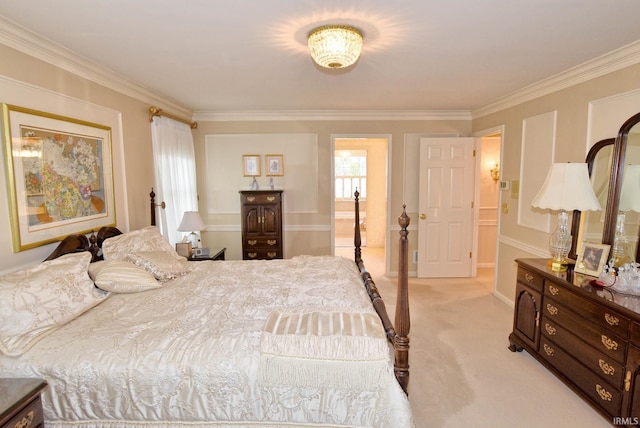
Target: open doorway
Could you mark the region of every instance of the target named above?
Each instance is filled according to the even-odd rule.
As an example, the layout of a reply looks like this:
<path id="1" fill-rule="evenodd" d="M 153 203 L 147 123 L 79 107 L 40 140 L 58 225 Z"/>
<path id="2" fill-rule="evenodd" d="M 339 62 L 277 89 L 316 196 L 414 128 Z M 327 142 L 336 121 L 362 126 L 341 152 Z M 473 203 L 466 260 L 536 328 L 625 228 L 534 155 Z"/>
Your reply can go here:
<path id="1" fill-rule="evenodd" d="M 496 263 L 496 258 L 499 210 L 501 153 L 502 134 L 499 132 L 481 136 L 479 168 L 479 207 L 477 228 L 477 254 L 476 261 L 478 269 L 488 268 L 493 269 Z"/>
<path id="2" fill-rule="evenodd" d="M 333 214 L 334 248 L 336 254 L 349 250 L 353 248 L 354 219 L 354 205 L 353 194 L 357 187 L 360 194 L 360 226 L 363 248 L 363 252 L 375 253 L 382 257 L 383 263 L 386 248 L 387 228 L 387 166 L 388 158 L 389 138 L 383 137 L 350 137 L 334 137 L 334 210 Z"/>

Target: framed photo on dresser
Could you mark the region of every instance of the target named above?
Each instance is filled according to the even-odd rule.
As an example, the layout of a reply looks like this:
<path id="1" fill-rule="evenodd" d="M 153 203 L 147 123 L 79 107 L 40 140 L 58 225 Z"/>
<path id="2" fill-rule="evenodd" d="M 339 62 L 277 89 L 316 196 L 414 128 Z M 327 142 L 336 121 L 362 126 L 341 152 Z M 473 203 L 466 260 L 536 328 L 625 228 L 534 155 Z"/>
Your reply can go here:
<path id="1" fill-rule="evenodd" d="M 599 244 L 583 242 L 577 254 L 577 258 L 575 266 L 575 271 L 581 273 L 593 276 L 599 276 L 599 275 L 607 261 L 609 256 L 610 245 L 604 244 Z"/>

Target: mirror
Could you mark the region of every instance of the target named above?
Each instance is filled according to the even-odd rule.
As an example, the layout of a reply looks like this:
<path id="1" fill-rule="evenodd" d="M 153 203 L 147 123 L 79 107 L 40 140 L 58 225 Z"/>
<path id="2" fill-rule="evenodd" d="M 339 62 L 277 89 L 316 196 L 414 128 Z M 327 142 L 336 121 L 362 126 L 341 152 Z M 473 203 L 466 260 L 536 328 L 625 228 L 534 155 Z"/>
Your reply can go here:
<path id="1" fill-rule="evenodd" d="M 572 230 L 574 245 L 571 251 L 572 256 L 575 256 L 576 248 L 582 242 L 601 242 L 612 246 L 611 256 L 624 254 L 622 261 L 640 261 L 639 249 L 640 223 L 640 112 L 627 120 L 621 127 L 616 138 L 602 140 L 593 146 L 586 158 L 595 192 L 603 208 L 601 212 L 588 212 L 583 215 L 579 212 L 574 212 Z"/>
<path id="2" fill-rule="evenodd" d="M 602 208 L 602 211 L 587 211 L 583 213 L 575 212 L 573 221 L 574 227 L 578 226 L 577 238 L 572 249 L 572 257 L 575 257 L 575 252 L 579 247 L 578 243 L 586 242 L 595 243 L 602 243 L 606 215 L 606 211 L 612 166 L 615 138 L 610 138 L 597 142 L 590 150 L 585 161 L 587 163 L 592 185 L 596 196 Z"/>

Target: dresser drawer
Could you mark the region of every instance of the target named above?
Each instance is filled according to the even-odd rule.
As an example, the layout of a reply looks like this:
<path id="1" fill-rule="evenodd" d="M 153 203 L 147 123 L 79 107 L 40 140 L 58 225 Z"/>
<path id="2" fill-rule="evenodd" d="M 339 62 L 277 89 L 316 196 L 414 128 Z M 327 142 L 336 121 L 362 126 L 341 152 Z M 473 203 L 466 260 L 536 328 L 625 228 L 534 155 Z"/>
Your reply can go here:
<path id="1" fill-rule="evenodd" d="M 241 197 L 241 202 L 246 205 L 257 204 L 257 205 L 272 204 L 280 203 L 281 194 L 279 192 L 275 193 L 269 193 L 253 192 L 249 195 L 243 193 Z"/>
<path id="2" fill-rule="evenodd" d="M 283 258 L 282 253 L 279 249 L 268 250 L 264 249 L 257 249 L 253 250 L 243 250 L 243 260 L 264 260 L 279 259 Z"/>
<path id="3" fill-rule="evenodd" d="M 4 425 L 6 427 L 35 428 L 44 426 L 42 403 L 39 395 L 15 416 Z"/>
<path id="4" fill-rule="evenodd" d="M 280 247 L 281 241 L 278 237 L 252 237 L 244 239 L 244 244 L 245 248 L 250 249 L 254 248 L 269 249 L 277 249 Z"/>
<path id="5" fill-rule="evenodd" d="M 542 334 L 551 340 L 561 344 L 563 350 L 585 365 L 588 369 L 597 374 L 602 378 L 616 387 L 622 389 L 624 385 L 624 375 L 625 371 L 624 366 L 616 361 L 611 357 L 603 353 L 596 350 L 560 325 L 551 320 L 545 316 L 542 317 L 541 328 Z"/>
<path id="6" fill-rule="evenodd" d="M 600 325 L 593 323 L 588 320 L 577 315 L 566 307 L 555 301 L 545 296 L 543 302 L 542 308 L 543 316 L 548 320 L 558 324 L 574 335 L 579 337 L 585 342 L 597 350 L 610 357 L 624 365 L 627 348 L 627 341 Z"/>
<path id="7" fill-rule="evenodd" d="M 573 311 L 595 323 L 601 325 L 616 334 L 624 338 L 628 337 L 630 325 L 630 320 L 616 312 L 590 301 L 575 293 L 571 292 L 565 288 L 561 287 L 550 282 L 546 282 L 544 291 L 545 295 L 551 297 L 559 303 L 571 308 Z"/>
<path id="8" fill-rule="evenodd" d="M 600 407 L 610 415 L 621 415 L 622 391 L 614 387 L 610 384 L 599 377 L 573 358 L 566 352 L 544 335 L 541 339 L 540 352 L 543 358 L 565 376 L 589 397 L 594 404 Z"/>
<path id="9" fill-rule="evenodd" d="M 517 281 L 522 283 L 540 292 L 544 291 L 543 290 L 544 278 L 541 276 L 528 270 L 523 268 L 519 268 L 517 272 Z"/>

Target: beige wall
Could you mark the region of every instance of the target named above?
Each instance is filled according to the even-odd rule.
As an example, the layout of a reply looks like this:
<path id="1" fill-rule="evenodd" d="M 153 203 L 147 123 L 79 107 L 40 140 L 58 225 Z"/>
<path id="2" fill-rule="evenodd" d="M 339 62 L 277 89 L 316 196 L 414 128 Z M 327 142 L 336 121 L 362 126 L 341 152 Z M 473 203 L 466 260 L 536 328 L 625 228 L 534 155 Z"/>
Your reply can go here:
<path id="1" fill-rule="evenodd" d="M 136 229 L 149 224 L 149 202 L 148 195 L 154 182 L 150 127 L 148 112 L 149 103 L 132 98 L 19 52 L 0 44 L 0 102 L 36 109 L 42 104 L 39 96 L 21 96 L 26 92 L 42 92 L 41 96 L 55 100 L 48 104 L 55 105 L 56 96 L 61 106 L 71 101 L 88 106 L 108 110 L 121 119 L 121 135 L 114 135 L 112 140 L 121 142 L 124 161 L 114 158 L 114 169 L 119 168 L 126 183 L 115 189 L 116 199 L 120 199 L 116 207 L 118 226 L 123 229 Z M 40 261 L 48 255 L 55 245 L 53 244 L 17 253 L 12 253 L 8 201 L 5 181 L 6 177 L 6 167 L 3 149 L 0 197 L 0 242 L 0 272 L 8 271 Z M 78 115 L 85 114 L 79 110 Z"/>
<path id="2" fill-rule="evenodd" d="M 391 235 L 390 264 L 392 272 L 397 270 L 397 248 L 398 233 L 397 218 L 401 213 L 403 203 L 407 203 L 408 214 L 417 219 L 417 173 L 416 152 L 420 137 L 440 135 L 470 136 L 470 121 L 464 120 L 388 120 L 363 121 L 351 120 L 319 121 L 309 120 L 292 121 L 263 121 L 213 122 L 199 121 L 198 129 L 194 133 L 196 149 L 200 211 L 204 213 L 207 202 L 205 168 L 205 136 L 212 134 L 258 134 L 311 133 L 317 135 L 318 147 L 318 196 L 317 213 L 285 213 L 285 254 L 288 258 L 298 254 L 331 254 L 331 194 L 333 182 L 331 167 L 333 154 L 331 142 L 332 136 L 363 135 L 390 135 L 389 153 L 391 182 L 387 201 L 389 208 L 388 231 Z M 239 215 L 205 214 L 203 220 L 210 230 L 203 233 L 203 244 L 212 247 L 227 247 L 229 259 L 241 258 L 239 231 L 240 220 Z M 269 153 L 269 148 L 265 147 L 262 152 Z M 417 240 L 417 229 L 413 235 Z M 409 244 L 415 246 L 415 240 Z"/>
<path id="3" fill-rule="evenodd" d="M 498 112 L 474 119 L 472 127 L 474 132 L 504 126 L 503 162 L 501 166 L 501 180 L 520 181 L 521 145 L 523 130 L 523 120 L 540 114 L 557 111 L 555 162 L 584 162 L 588 147 L 589 109 L 590 102 L 640 88 L 640 65 L 635 65 L 518 105 Z M 500 222 L 496 276 L 496 293 L 506 300 L 512 301 L 515 293 L 515 264 L 513 260 L 518 257 L 541 257 L 548 254 L 548 234 L 518 225 L 518 196 L 516 192 L 502 191 L 500 203 L 509 205 L 509 214 L 501 214 Z M 616 129 L 626 118 L 626 116 L 611 128 Z M 544 176 L 547 170 L 538 172 Z"/>

